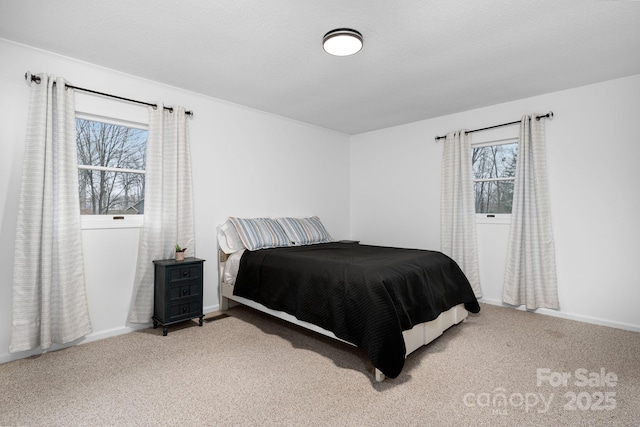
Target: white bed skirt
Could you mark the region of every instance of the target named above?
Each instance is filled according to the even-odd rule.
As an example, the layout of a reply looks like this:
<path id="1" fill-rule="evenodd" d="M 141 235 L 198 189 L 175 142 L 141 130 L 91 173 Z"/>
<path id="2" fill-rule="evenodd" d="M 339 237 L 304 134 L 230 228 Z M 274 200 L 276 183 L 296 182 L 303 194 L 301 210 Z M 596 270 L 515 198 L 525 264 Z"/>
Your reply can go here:
<path id="1" fill-rule="evenodd" d="M 441 335 L 448 328 L 463 321 L 467 318 L 468 314 L 462 303 L 440 314 L 440 316 L 434 320 L 416 325 L 412 329 L 403 332 L 406 350 L 405 357 L 420 347 L 429 343 Z M 324 335 L 347 343 L 353 345 L 353 344 L 336 337 L 334 333 L 318 326 L 298 319 L 290 314 L 268 308 L 261 304 L 245 298 L 233 295 L 233 285 L 228 284 L 221 281 L 220 294 L 220 309 L 225 310 L 229 308 L 230 301 L 234 301 L 308 329 Z M 386 377 L 377 369 L 375 369 L 375 377 L 377 381 L 382 381 Z"/>

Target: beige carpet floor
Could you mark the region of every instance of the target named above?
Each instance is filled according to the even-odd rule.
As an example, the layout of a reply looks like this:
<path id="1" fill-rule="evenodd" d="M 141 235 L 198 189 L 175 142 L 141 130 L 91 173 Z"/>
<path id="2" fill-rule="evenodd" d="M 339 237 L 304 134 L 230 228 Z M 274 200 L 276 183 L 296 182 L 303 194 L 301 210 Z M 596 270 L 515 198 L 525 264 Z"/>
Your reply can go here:
<path id="1" fill-rule="evenodd" d="M 149 329 L 0 365 L 0 425 L 98 426 L 103 425 L 181 426 L 216 425 L 337 425 L 502 426 L 640 426 L 640 334 L 483 304 L 481 313 L 447 331 L 434 342 L 409 356 L 401 376 L 376 384 L 368 358 L 357 349 L 243 307 L 228 310 L 229 317 L 219 316 L 198 327 L 194 321 L 172 327 L 165 338 L 160 329 Z"/>

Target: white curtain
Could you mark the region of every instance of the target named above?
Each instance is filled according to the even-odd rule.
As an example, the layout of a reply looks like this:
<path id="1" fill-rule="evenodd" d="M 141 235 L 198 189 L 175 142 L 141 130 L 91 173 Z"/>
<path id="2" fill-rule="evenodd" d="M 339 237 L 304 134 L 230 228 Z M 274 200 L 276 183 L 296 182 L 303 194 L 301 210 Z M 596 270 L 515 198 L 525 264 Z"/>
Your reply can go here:
<path id="1" fill-rule="evenodd" d="M 16 235 L 15 248 L 10 352 L 24 351 L 37 347 L 47 349 L 54 343 L 67 343 L 82 337 L 92 331 L 86 293 L 79 204 L 74 95 L 73 90 L 66 88 L 64 78 L 39 73 L 40 84 L 31 83 L 28 120 Z"/>
<path id="2" fill-rule="evenodd" d="M 464 130 L 447 134 L 443 152 L 441 199 L 441 251 L 457 262 L 467 277 L 477 298 L 482 296 L 480 285 L 475 212 L 475 200 L 473 188 L 470 137 Z"/>
<path id="3" fill-rule="evenodd" d="M 140 235 L 137 268 L 134 286 L 134 301 L 130 315 L 130 321 L 136 323 L 148 323 L 153 315 L 154 275 L 153 260 L 174 258 L 176 243 L 186 249 L 185 257 L 195 255 L 195 247 L 191 164 L 188 121 L 183 107 L 173 107 L 173 111 L 150 107 L 149 112 L 150 117 L 146 160 L 144 222 Z"/>
<path id="4" fill-rule="evenodd" d="M 522 117 L 515 181 L 511 225 L 507 257 L 507 263 L 503 293 L 503 302 L 513 305 L 525 305 L 527 309 L 547 308 L 559 309 L 557 286 L 554 241 L 552 229 L 546 166 L 545 123 L 544 119 L 537 120 L 535 115 Z"/>

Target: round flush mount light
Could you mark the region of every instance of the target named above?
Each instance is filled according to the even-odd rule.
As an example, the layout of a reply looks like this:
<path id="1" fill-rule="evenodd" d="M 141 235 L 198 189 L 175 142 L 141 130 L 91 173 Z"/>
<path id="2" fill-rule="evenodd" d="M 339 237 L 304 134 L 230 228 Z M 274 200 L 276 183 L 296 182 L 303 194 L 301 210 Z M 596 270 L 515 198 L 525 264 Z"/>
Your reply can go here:
<path id="1" fill-rule="evenodd" d="M 323 36 L 323 48 L 328 53 L 335 56 L 347 56 L 355 54 L 363 48 L 363 38 L 361 33 L 352 29 L 342 28 L 330 31 Z"/>

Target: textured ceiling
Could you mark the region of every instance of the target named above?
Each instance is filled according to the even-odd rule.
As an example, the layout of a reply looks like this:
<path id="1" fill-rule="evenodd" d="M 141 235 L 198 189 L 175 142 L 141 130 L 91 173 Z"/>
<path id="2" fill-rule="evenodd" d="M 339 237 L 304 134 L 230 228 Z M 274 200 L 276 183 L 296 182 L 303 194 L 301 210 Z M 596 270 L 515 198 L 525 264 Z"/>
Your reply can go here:
<path id="1" fill-rule="evenodd" d="M 354 134 L 475 108 L 640 73 L 640 1 L 554 0 L 400 0 L 328 0 L 318 1 L 284 0 L 255 1 L 239 0 L 100 0 L 0 0 L 0 37 L 221 99 L 348 134 Z M 321 38 L 327 31 L 342 27 L 354 28 L 364 35 L 364 49 L 352 57 L 332 57 L 321 50 Z"/>

